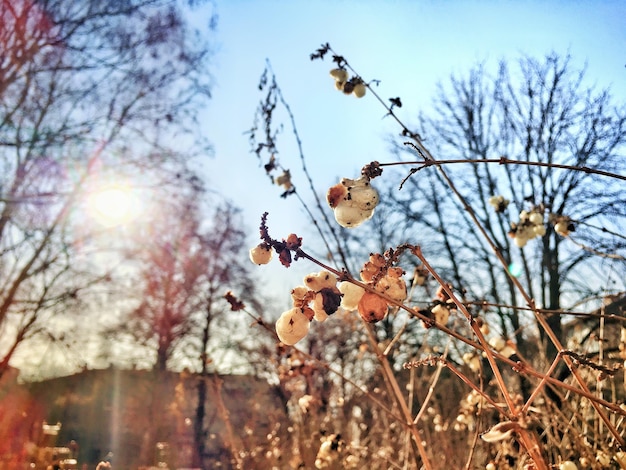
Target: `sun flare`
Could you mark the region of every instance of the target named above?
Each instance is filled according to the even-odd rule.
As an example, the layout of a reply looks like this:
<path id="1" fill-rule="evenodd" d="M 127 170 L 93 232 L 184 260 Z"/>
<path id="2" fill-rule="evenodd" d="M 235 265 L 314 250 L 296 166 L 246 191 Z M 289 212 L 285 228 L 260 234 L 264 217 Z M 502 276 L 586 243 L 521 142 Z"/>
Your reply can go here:
<path id="1" fill-rule="evenodd" d="M 96 221 L 105 226 L 110 227 L 122 225 L 131 221 L 138 215 L 140 207 L 139 201 L 136 195 L 130 187 L 120 185 L 116 185 L 98 190 L 91 193 L 88 198 L 88 205 L 89 211 Z"/>

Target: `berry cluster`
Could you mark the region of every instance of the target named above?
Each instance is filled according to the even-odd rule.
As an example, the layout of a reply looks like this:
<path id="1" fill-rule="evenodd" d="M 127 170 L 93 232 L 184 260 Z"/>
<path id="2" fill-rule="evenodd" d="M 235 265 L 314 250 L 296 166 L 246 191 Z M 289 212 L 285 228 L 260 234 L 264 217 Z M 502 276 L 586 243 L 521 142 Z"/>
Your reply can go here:
<path id="1" fill-rule="evenodd" d="M 340 308 L 342 294 L 337 287 L 337 277 L 328 271 L 323 270 L 318 273 L 309 274 L 304 279 L 304 286 L 299 286 L 293 289 L 291 293 L 293 308 L 282 313 L 276 324 L 276 331 L 280 341 L 287 345 L 293 345 L 305 337 L 309 331 L 310 323 L 313 319 L 321 322 Z"/>
<path id="2" fill-rule="evenodd" d="M 510 202 L 507 198 L 506 200 L 502 195 L 494 195 L 489 198 L 488 203 L 492 206 L 493 206 L 496 212 L 501 213 L 505 211 Z"/>
<path id="3" fill-rule="evenodd" d="M 340 434 L 330 434 L 332 435 L 322 437 L 320 448 L 316 456 L 315 467 L 317 469 L 335 468 L 340 459 L 344 444 Z"/>
<path id="4" fill-rule="evenodd" d="M 352 94 L 358 98 L 362 98 L 366 93 L 366 86 L 362 79 L 358 77 L 349 78 L 349 75 L 346 69 L 339 67 L 331 70 L 330 73 L 331 77 L 335 80 L 335 88 L 347 95 Z"/>
<path id="5" fill-rule="evenodd" d="M 404 301 L 407 297 L 407 289 L 406 284 L 403 278 L 404 271 L 398 267 L 388 267 L 387 261 L 383 255 L 376 253 L 370 255 L 369 259 L 364 265 L 360 272 L 360 276 L 363 281 L 374 288 L 378 292 L 382 293 L 398 302 Z M 373 292 L 366 291 L 362 295 L 358 302 L 357 307 L 360 315 L 366 322 L 373 323 L 381 320 L 386 316 L 389 306 L 388 301 Z"/>
<path id="6" fill-rule="evenodd" d="M 571 232 L 575 231 L 575 226 L 570 217 L 561 215 L 550 214 L 550 222 L 554 225 L 554 229 L 556 233 L 564 237 L 568 237 Z"/>
<path id="7" fill-rule="evenodd" d="M 489 344 L 495 351 L 504 356 L 508 358 L 516 354 L 516 350 L 513 343 L 504 339 L 505 338 L 499 337 L 494 337 L 489 340 Z M 483 354 L 485 357 L 486 355 L 484 352 Z"/>
<path id="8" fill-rule="evenodd" d="M 475 417 L 480 415 L 483 412 L 486 402 L 477 390 L 471 390 L 460 403 L 459 415 L 458 413 L 453 427 L 455 431 L 460 432 L 468 431 L 472 432 L 475 430 L 476 422 Z"/>
<path id="9" fill-rule="evenodd" d="M 363 175 L 356 179 L 343 178 L 341 182 L 328 189 L 327 196 L 327 201 L 329 205 L 333 210 L 336 221 L 343 227 L 352 228 L 356 227 L 372 217 L 375 208 L 378 204 L 380 199 L 378 192 L 370 183 L 370 179 L 367 175 Z"/>
<path id="10" fill-rule="evenodd" d="M 429 328 L 433 326 L 433 321 L 438 324 L 443 325 L 447 325 L 451 313 L 456 312 L 456 307 L 454 302 L 447 293 L 443 286 L 440 286 L 437 291 L 434 298 L 428 307 L 416 309 L 423 316 L 431 319 L 431 322 L 424 321 L 424 327 Z M 416 269 L 416 273 L 425 269 L 419 265 Z M 453 287 L 449 284 L 446 286 L 451 289 Z M 420 277 L 417 282 L 423 281 Z M 415 277 L 413 283 L 416 284 Z"/>
<path id="11" fill-rule="evenodd" d="M 544 236 L 546 232 L 546 228 L 544 224 L 544 216 L 542 208 L 536 208 L 530 211 L 522 210 L 519 215 L 519 223 L 511 222 L 511 229 L 508 233 L 509 236 L 514 239 L 514 243 L 521 248 L 525 246 L 528 241 L 536 237 L 540 237 Z"/>
<path id="12" fill-rule="evenodd" d="M 398 302 L 404 301 L 407 296 L 407 288 L 403 277 L 404 271 L 398 267 L 389 267 L 388 262 L 382 254 L 372 254 L 360 272 L 361 279 L 377 292 L 371 292 L 358 285 L 348 281 L 339 282 L 335 275 L 325 270 L 307 275 L 304 279 L 304 285 L 298 286 L 291 291 L 293 308 L 283 312 L 276 323 L 276 331 L 280 341 L 287 345 L 293 345 L 305 337 L 309 331 L 311 320 L 323 322 L 331 315 L 341 309 L 348 311 L 358 310 L 361 317 L 368 323 L 378 322 L 386 316 L 390 302 L 379 295 L 381 293 Z"/>

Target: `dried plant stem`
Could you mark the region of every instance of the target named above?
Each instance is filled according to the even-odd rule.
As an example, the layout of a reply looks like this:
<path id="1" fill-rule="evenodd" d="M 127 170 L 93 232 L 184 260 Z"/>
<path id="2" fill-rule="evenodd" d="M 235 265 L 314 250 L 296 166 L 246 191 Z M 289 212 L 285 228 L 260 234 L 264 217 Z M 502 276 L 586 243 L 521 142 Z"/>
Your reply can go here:
<path id="1" fill-rule="evenodd" d="M 456 376 L 473 390 L 475 391 L 496 410 L 499 414 L 508 419 L 512 421 L 513 417 L 512 414 L 496 402 L 469 378 L 452 364 L 452 363 L 446 360 L 444 363 L 447 368 L 456 375 Z"/>
<path id="2" fill-rule="evenodd" d="M 380 362 L 386 380 L 392 388 L 393 394 L 404 418 L 403 422 L 408 428 L 412 435 L 422 461 L 423 467 L 427 470 L 432 470 L 432 466 L 425 449 L 417 427 L 413 422 L 411 413 L 404 399 L 404 395 L 401 390 L 394 373 L 386 357 L 380 349 L 371 325 L 366 323 L 366 330 L 370 339 L 370 343 Z M 419 461 L 415 462 L 419 467 Z"/>
<path id="3" fill-rule="evenodd" d="M 545 319 L 535 308 L 534 300 L 530 297 L 518 279 L 508 271 L 508 265 L 502 254 L 478 219 L 474 211 L 456 187 L 454 183 L 443 169 L 443 165 L 447 163 L 484 163 L 517 164 L 540 166 L 545 166 L 589 173 L 626 180 L 625 176 L 584 167 L 575 167 L 550 163 L 534 162 L 527 162 L 512 160 L 502 157 L 498 159 L 464 160 L 435 160 L 423 144 L 419 135 L 410 131 L 394 113 L 390 106 L 368 85 L 369 90 L 403 129 L 403 134 L 410 136 L 415 143 L 410 143 L 425 161 L 409 163 L 405 162 L 390 163 L 385 165 L 410 164 L 418 164 L 422 168 L 435 164 L 449 188 L 459 200 L 475 225 L 502 265 L 505 272 L 509 277 L 526 302 L 533 310 L 534 316 L 539 324 L 558 351 L 564 350 L 558 338 Z M 592 400 L 591 403 L 601 419 L 607 426 L 616 440 L 622 448 L 626 448 L 626 443 L 601 409 L 596 401 Z M 569 358 L 565 355 L 563 359 L 580 387 L 586 394 L 590 394 L 589 389 Z M 356 73 L 352 67 L 346 62 L 346 66 Z M 382 166 L 386 164 L 378 164 Z"/>
<path id="4" fill-rule="evenodd" d="M 445 364 L 444 361 L 439 361 L 437 368 L 431 380 L 428 390 L 427 394 L 423 400 L 419 410 L 415 417 L 413 421 L 414 424 L 417 424 L 422 417 L 425 412 L 430 401 L 434 393 L 435 387 L 439 380 L 441 372 Z M 446 348 L 442 357 L 445 360 L 448 352 L 449 344 L 446 347 Z M 413 367 L 410 372 L 413 374 Z"/>
<path id="5" fill-rule="evenodd" d="M 563 353 L 559 352 L 550 367 L 544 378 L 541 379 L 540 383 L 536 386 L 531 395 L 526 402 L 522 408 L 520 412 L 524 415 L 527 413 L 530 407 L 534 400 L 539 394 L 542 390 L 547 382 L 547 378 L 551 376 L 560 361 L 562 354 Z"/>
<path id="6" fill-rule="evenodd" d="M 515 405 L 509 393 L 503 378 L 494 358 L 493 353 L 480 329 L 469 312 L 466 307 L 456 296 L 452 290 L 447 284 L 430 265 L 423 255 L 420 247 L 416 246 L 412 251 L 414 255 L 418 257 L 424 266 L 442 287 L 448 296 L 467 319 L 483 350 L 493 372 L 501 392 L 510 411 L 515 413 Z"/>
<path id="7" fill-rule="evenodd" d="M 503 267 L 505 272 L 520 294 L 533 311 L 536 320 L 544 331 L 555 347 L 557 351 L 563 351 L 564 349 L 555 333 L 547 322 L 544 316 L 539 313 L 535 307 L 535 302 L 529 295 L 518 279 L 509 272 L 508 265 L 501 252 L 478 219 L 474 211 L 456 187 L 454 183 L 440 165 L 438 169 L 445 180 L 448 186 L 460 201 L 479 231 L 494 253 L 496 257 Z M 600 418 L 607 426 L 611 433 L 622 448 L 626 446 L 625 442 L 611 423 L 605 413 L 601 410 L 596 401 L 591 401 L 592 405 L 598 414 Z M 564 355 L 563 359 L 566 364 L 575 378 L 581 390 L 589 394 L 589 389 L 573 364 L 570 358 Z"/>
<path id="8" fill-rule="evenodd" d="M 335 244 L 343 265 L 347 267 L 347 260 L 339 239 L 338 234 L 333 223 L 331 223 L 326 211 L 323 209 L 318 192 L 316 191 L 304 157 L 304 152 L 302 146 L 302 142 L 296 125 L 295 118 L 288 103 L 283 97 L 281 89 L 277 86 L 276 90 L 277 96 L 289 116 L 292 131 L 297 144 L 298 152 L 301 162 L 303 172 L 307 179 L 309 186 L 314 198 L 316 206 L 319 212 L 330 232 L 335 242 Z M 301 204 L 307 212 L 311 221 L 313 222 L 331 257 L 333 256 L 328 242 L 316 219 L 313 215 L 305 201 L 297 194 L 299 200 Z"/>
<path id="9" fill-rule="evenodd" d="M 293 346 L 289 346 L 294 350 L 309 360 L 316 363 L 319 366 L 338 376 L 347 383 L 348 383 L 365 396 L 366 396 L 377 406 L 384 412 L 400 422 L 402 422 L 401 417 L 397 415 L 379 399 L 361 386 L 346 376 L 340 371 L 336 370 L 327 363 L 313 356 L 300 348 Z M 242 310 L 249 316 L 254 319 L 255 323 L 271 334 L 276 342 L 280 341 L 274 329 L 268 325 L 262 318 L 257 316 L 245 309 Z"/>
<path id="10" fill-rule="evenodd" d="M 426 317 L 422 315 L 417 311 L 377 291 L 371 286 L 355 279 L 342 272 L 335 269 L 317 260 L 300 249 L 297 252 L 297 257 L 305 258 L 317 265 L 331 272 L 342 279 L 359 286 L 370 292 L 375 293 L 386 300 L 390 304 L 398 307 L 405 311 L 411 316 L 435 327 L 446 334 L 480 351 L 485 351 L 483 345 L 464 336 L 455 331 L 448 328 L 444 325 L 432 323 L 432 319 Z M 515 370 L 522 372 L 540 380 L 544 379 L 552 385 L 580 395 L 595 403 L 621 415 L 626 415 L 625 411 L 615 404 L 599 398 L 587 389 L 577 388 L 562 381 L 537 371 L 528 364 L 514 361 L 494 351 L 492 353 L 494 357 L 506 363 Z M 411 248 L 414 246 L 408 245 L 404 245 Z M 568 351 L 561 348 L 564 353 Z M 536 311 L 531 308 L 530 311 Z"/>
<path id="11" fill-rule="evenodd" d="M 435 160 L 428 151 L 425 151 L 423 144 L 419 141 L 416 150 L 421 154 L 426 155 L 431 158 L 423 161 L 378 163 L 380 167 L 389 166 L 412 165 L 419 165 L 419 167 L 413 170 L 411 174 L 422 169 L 432 166 L 438 166 L 456 164 L 489 164 L 512 165 L 520 165 L 544 167 L 554 168 L 581 172 L 603 176 L 622 180 L 626 180 L 626 176 L 583 166 L 575 166 L 543 162 L 537 162 L 511 159 L 506 157 L 502 157 L 494 159 L 475 159 L 477 160 L 462 159 Z M 408 142 L 405 144 L 414 146 L 413 142 Z"/>
<path id="12" fill-rule="evenodd" d="M 420 260 L 424 266 L 438 282 L 442 286 L 446 293 L 468 320 L 473 331 L 481 344 L 500 390 L 510 411 L 512 419 L 517 419 L 519 415 L 517 408 L 510 394 L 495 360 L 494 356 L 480 329 L 467 309 L 456 297 L 454 293 L 427 261 L 418 246 L 412 251 Z M 538 470 L 547 470 L 548 468 L 537 441 L 533 433 L 521 426 L 518 430 L 518 434 L 522 445 L 526 450 L 532 459 Z"/>

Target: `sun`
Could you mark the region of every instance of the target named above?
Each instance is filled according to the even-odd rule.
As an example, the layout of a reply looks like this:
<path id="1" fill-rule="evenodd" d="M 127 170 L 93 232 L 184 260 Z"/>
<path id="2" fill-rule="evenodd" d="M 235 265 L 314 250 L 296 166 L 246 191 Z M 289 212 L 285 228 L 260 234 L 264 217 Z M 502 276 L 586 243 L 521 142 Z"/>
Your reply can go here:
<path id="1" fill-rule="evenodd" d="M 100 224 L 107 227 L 111 227 L 123 225 L 132 221 L 138 214 L 140 210 L 140 204 L 137 196 L 131 187 L 122 185 L 115 185 L 93 191 L 88 197 L 87 204 L 91 216 Z"/>

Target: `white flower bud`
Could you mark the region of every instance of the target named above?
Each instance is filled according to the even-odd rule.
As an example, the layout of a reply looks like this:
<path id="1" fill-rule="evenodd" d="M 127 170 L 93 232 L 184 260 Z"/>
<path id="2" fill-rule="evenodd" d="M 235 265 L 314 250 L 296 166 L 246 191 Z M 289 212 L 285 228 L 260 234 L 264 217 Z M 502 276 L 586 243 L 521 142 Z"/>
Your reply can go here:
<path id="1" fill-rule="evenodd" d="M 276 323 L 276 331 L 280 341 L 287 345 L 293 345 L 305 337 L 310 329 L 310 322 L 303 312 L 301 308 L 293 308 L 282 313 Z"/>
<path id="2" fill-rule="evenodd" d="M 578 469 L 577 465 L 573 462 L 568 460 L 561 463 L 559 467 L 559 470 L 578 470 Z"/>

